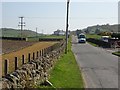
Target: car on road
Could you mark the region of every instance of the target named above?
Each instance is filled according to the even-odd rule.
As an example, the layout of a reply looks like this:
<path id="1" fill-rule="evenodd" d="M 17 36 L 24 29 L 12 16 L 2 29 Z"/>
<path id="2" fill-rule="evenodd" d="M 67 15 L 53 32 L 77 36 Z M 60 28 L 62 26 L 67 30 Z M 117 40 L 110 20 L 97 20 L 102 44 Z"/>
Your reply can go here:
<path id="1" fill-rule="evenodd" d="M 78 43 L 86 43 L 86 38 L 85 34 L 79 34 L 78 37 Z"/>

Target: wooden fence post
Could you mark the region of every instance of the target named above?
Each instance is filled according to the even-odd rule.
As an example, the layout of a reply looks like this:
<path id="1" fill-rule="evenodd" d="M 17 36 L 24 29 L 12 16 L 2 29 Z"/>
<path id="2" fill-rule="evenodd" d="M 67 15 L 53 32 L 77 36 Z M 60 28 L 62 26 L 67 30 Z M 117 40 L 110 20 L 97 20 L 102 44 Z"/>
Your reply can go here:
<path id="1" fill-rule="evenodd" d="M 15 57 L 15 70 L 17 70 L 18 66 L 18 59 L 19 58 Z"/>
<path id="2" fill-rule="evenodd" d="M 46 49 L 46 54 L 48 54 L 48 46 Z"/>
<path id="3" fill-rule="evenodd" d="M 41 56 L 43 56 L 43 48 L 41 51 Z"/>
<path id="4" fill-rule="evenodd" d="M 44 50 L 44 55 L 42 56 L 45 56 L 45 47 Z"/>
<path id="5" fill-rule="evenodd" d="M 54 51 L 56 48 L 56 43 L 54 46 Z"/>
<path id="6" fill-rule="evenodd" d="M 50 46 L 50 51 L 52 51 L 52 46 Z"/>
<path id="7" fill-rule="evenodd" d="M 28 55 L 28 61 L 29 63 L 31 58 L 30 57 L 30 52 Z"/>
<path id="8" fill-rule="evenodd" d="M 40 51 L 40 58 L 41 56 L 41 49 Z"/>
<path id="9" fill-rule="evenodd" d="M 48 48 L 46 48 L 46 56 L 48 53 Z"/>
<path id="10" fill-rule="evenodd" d="M 40 52 L 41 54 L 40 54 L 42 58 L 42 51 L 41 49 Z"/>
<path id="11" fill-rule="evenodd" d="M 41 51 L 41 56 L 43 56 L 43 48 Z"/>
<path id="12" fill-rule="evenodd" d="M 37 53 L 36 58 L 38 58 L 38 50 Z"/>
<path id="13" fill-rule="evenodd" d="M 4 75 L 7 75 L 8 73 L 8 60 L 5 60 L 4 63 Z"/>
<path id="14" fill-rule="evenodd" d="M 44 56 L 44 49 L 42 49 L 42 56 Z"/>
<path id="15" fill-rule="evenodd" d="M 24 55 L 22 55 L 22 66 L 25 62 L 24 61 Z"/>
<path id="16" fill-rule="evenodd" d="M 44 56 L 44 52 L 45 52 L 43 48 L 43 52 L 42 56 Z"/>
<path id="17" fill-rule="evenodd" d="M 51 51 L 51 47 L 50 49 L 51 45 L 49 48 L 49 53 Z"/>
<path id="18" fill-rule="evenodd" d="M 48 47 L 48 54 L 50 51 L 50 47 Z"/>
<path id="19" fill-rule="evenodd" d="M 50 51 L 50 47 L 48 47 L 48 54 Z"/>
<path id="20" fill-rule="evenodd" d="M 55 47 L 55 43 L 53 46 L 53 51 Z"/>
<path id="21" fill-rule="evenodd" d="M 33 61 L 35 58 L 35 53 L 33 51 Z"/>
<path id="22" fill-rule="evenodd" d="M 44 50 L 44 56 L 46 56 L 46 47 Z"/>
<path id="23" fill-rule="evenodd" d="M 49 52 L 49 46 L 47 49 L 47 55 Z"/>

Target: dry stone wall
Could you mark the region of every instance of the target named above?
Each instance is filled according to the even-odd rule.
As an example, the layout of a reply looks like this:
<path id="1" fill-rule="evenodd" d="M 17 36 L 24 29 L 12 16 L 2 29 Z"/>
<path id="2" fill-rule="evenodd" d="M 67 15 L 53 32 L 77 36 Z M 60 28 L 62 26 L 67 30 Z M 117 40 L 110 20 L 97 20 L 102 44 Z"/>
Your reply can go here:
<path id="1" fill-rule="evenodd" d="M 48 79 L 50 70 L 52 69 L 56 61 L 61 54 L 64 50 L 64 46 L 65 46 L 63 42 L 60 47 L 50 52 L 44 56 L 40 57 L 36 58 L 38 59 L 32 60 L 29 62 L 23 65 L 18 69 L 17 70 L 10 74 L 8 74 L 2 78 L 2 88 L 9 88 L 7 89 L 12 88 L 12 89 L 19 88 L 28 88 L 26 87 L 30 88 L 31 86 L 31 88 L 35 85 L 37 85 L 44 82 L 44 81 Z"/>

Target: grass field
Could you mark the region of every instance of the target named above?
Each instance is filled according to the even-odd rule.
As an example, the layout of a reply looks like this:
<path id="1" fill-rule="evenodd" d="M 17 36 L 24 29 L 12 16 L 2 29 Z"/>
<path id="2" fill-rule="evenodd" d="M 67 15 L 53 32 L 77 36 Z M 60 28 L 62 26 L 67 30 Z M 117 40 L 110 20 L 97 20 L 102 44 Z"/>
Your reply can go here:
<path id="1" fill-rule="evenodd" d="M 44 36 L 39 37 L 42 38 L 65 38 L 65 36 L 61 36 L 51 35 L 46 35 Z"/>
<path id="2" fill-rule="evenodd" d="M 93 38 L 100 39 L 102 37 L 100 35 L 94 34 L 86 34 L 86 37 L 89 38 Z"/>
<path id="3" fill-rule="evenodd" d="M 28 42 L 24 41 L 12 40 L 0 40 L 1 43 L 2 41 L 2 54 L 10 53 L 11 52 L 19 50 L 22 48 L 24 48 L 28 46 L 30 46 L 38 42 Z"/>
<path id="4" fill-rule="evenodd" d="M 53 38 L 57 39 L 58 38 L 62 39 L 63 38 L 64 40 L 65 36 L 61 36 L 51 35 L 40 35 L 42 36 L 34 37 L 28 37 L 28 41 L 39 41 L 39 38 Z"/>
<path id="5" fill-rule="evenodd" d="M 94 43 L 90 42 L 87 42 L 90 44 L 96 47 L 98 47 L 98 45 Z"/>
<path id="6" fill-rule="evenodd" d="M 120 51 L 112 53 L 113 54 L 120 57 Z"/>
<path id="7" fill-rule="evenodd" d="M 74 56 L 73 52 L 71 50 L 71 43 L 69 40 L 68 48 L 68 52 L 67 54 L 63 54 L 59 60 L 56 64 L 52 72 L 51 73 L 49 81 L 53 84 L 54 87 L 59 88 L 84 88 L 83 81 L 80 70 L 79 69 Z"/>
<path id="8" fill-rule="evenodd" d="M 22 49 L 17 51 L 2 55 L 2 68 L 3 70 L 1 70 L 4 71 L 4 60 L 7 59 L 9 62 L 9 72 L 15 71 L 14 70 L 14 58 L 17 57 L 18 57 L 19 63 L 18 61 L 19 64 L 17 65 L 21 66 L 22 62 L 21 63 L 22 59 L 21 61 L 22 55 L 25 55 L 25 59 L 29 58 L 28 57 L 28 53 L 30 53 L 32 55 L 33 52 L 37 53 L 37 51 L 40 51 L 42 49 L 52 45 L 56 43 L 57 42 L 40 42 L 33 44 L 33 45 Z M 2 72 L 3 74 L 4 76 L 4 73 Z M 26 60 L 25 62 L 27 62 Z"/>
<path id="9" fill-rule="evenodd" d="M 21 30 L 19 29 L 6 28 L 2 28 L 2 30 L 0 27 L 0 30 L 1 34 L 0 35 L 6 37 L 21 37 Z M 36 36 L 36 32 L 35 31 L 27 30 L 23 30 L 22 33 L 22 37 L 31 37 Z M 38 33 L 38 35 L 39 35 L 39 34 Z"/>

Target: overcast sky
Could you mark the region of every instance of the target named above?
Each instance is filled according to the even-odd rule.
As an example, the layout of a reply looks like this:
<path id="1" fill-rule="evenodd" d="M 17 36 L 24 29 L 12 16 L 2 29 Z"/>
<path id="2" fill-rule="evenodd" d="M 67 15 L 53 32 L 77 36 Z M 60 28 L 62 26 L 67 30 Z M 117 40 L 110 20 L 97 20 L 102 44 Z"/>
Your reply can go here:
<path id="1" fill-rule="evenodd" d="M 66 0 L 57 0 L 48 0 L 39 0 L 39 3 L 38 0 L 26 0 L 26 2 L 20 2 L 20 0 L 2 0 L 2 27 L 11 28 L 16 28 L 18 29 L 19 18 L 17 17 L 24 16 L 24 20 L 26 24 L 25 29 L 29 29 L 35 31 L 36 26 L 38 28 L 38 32 L 41 33 L 42 31 L 47 34 L 50 33 L 54 33 L 52 32 L 58 29 L 62 29 L 65 30 L 66 20 Z M 105 24 L 117 24 L 118 22 L 118 0 L 79 0 L 79 3 L 78 0 L 71 0 L 70 4 L 69 21 L 69 28 L 72 32 L 72 30 L 81 29 L 85 28 L 89 26 L 100 24 L 100 25 Z"/>

